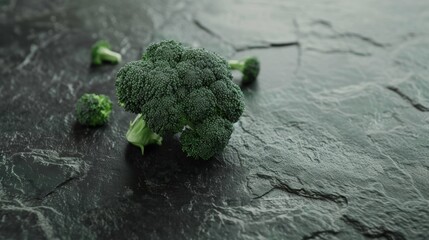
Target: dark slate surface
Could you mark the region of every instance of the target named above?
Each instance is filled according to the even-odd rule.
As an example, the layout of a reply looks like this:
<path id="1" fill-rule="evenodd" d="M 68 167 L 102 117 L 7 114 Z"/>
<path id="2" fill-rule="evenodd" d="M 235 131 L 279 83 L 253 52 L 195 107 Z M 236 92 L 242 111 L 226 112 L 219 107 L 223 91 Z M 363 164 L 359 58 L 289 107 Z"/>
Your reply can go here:
<path id="1" fill-rule="evenodd" d="M 429 239 L 429 2 L 392 0 L 364 1 L 256 1 L 223 0 L 219 1 L 129 0 L 122 1 L 0 0 L 0 7 L 0 222 L 0 239 L 385 239 Z M 107 94 L 115 100 L 114 77 L 120 66 L 110 65 L 94 68 L 89 67 L 89 46 L 98 39 L 108 39 L 123 56 L 125 62 L 137 59 L 151 41 L 171 38 L 218 52 L 227 58 L 255 55 L 263 61 L 259 82 L 244 89 L 247 107 L 225 151 L 208 162 L 185 158 L 176 139 L 167 139 L 163 146 L 150 148 L 142 158 L 138 149 L 127 144 L 124 135 L 133 116 L 116 105 L 110 123 L 102 128 L 88 129 L 76 124 L 73 110 L 76 99 L 86 91 Z"/>

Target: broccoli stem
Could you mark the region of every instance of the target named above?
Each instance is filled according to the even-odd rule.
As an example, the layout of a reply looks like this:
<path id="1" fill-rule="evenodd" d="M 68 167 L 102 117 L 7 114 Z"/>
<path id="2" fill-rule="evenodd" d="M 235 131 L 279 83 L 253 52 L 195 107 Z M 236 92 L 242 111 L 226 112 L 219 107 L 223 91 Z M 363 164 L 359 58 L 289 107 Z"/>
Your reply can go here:
<path id="1" fill-rule="evenodd" d="M 243 61 L 235 60 L 229 60 L 228 63 L 231 69 L 234 70 L 238 70 L 242 72 L 244 68 L 244 63 Z"/>
<path id="2" fill-rule="evenodd" d="M 144 154 L 144 147 L 149 144 L 154 144 L 161 145 L 162 143 L 162 137 L 152 131 L 148 126 L 143 118 L 142 114 L 138 114 L 134 121 L 130 123 L 130 127 L 126 134 L 126 137 L 129 142 L 134 145 L 141 148 L 142 154 Z"/>
<path id="3" fill-rule="evenodd" d="M 110 50 L 110 49 L 104 47 L 100 47 L 98 50 L 98 52 L 102 61 L 107 61 L 113 63 L 117 63 L 121 61 L 121 56 L 120 54 Z"/>

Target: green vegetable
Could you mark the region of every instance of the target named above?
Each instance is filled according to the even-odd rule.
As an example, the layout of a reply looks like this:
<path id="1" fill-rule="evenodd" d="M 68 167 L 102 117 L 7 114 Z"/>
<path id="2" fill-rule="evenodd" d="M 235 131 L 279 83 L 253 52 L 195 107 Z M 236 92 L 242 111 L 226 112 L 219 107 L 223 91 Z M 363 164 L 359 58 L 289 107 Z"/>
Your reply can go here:
<path id="1" fill-rule="evenodd" d="M 111 50 L 110 51 L 111 46 L 110 45 L 107 41 L 101 40 L 93 44 L 91 54 L 92 64 L 96 65 L 100 65 L 104 62 L 108 62 L 113 63 L 115 64 L 120 62 L 121 60 L 121 55 L 118 53 Z"/>
<path id="2" fill-rule="evenodd" d="M 138 114 L 134 121 L 130 123 L 130 127 L 126 134 L 126 137 L 129 142 L 136 146 L 140 147 L 142 152 L 143 155 L 144 153 L 144 147 L 149 144 L 156 144 L 161 145 L 162 143 L 162 137 L 161 137 L 157 134 L 152 132 L 143 119 L 142 115 Z"/>
<path id="3" fill-rule="evenodd" d="M 104 125 L 109 119 L 110 114 L 112 110 L 112 103 L 108 97 L 104 95 L 90 94 L 83 94 L 77 102 L 75 107 L 77 120 L 80 124 L 93 127 L 98 126 Z"/>
<path id="4" fill-rule="evenodd" d="M 188 48 L 175 41 L 163 41 L 152 44 L 148 47 L 141 60 L 128 63 L 118 72 L 115 84 L 117 96 L 120 104 L 125 110 L 133 113 L 140 114 L 131 125 L 126 138 L 133 144 L 143 149 L 145 145 L 152 143 L 160 144 L 162 136 L 179 133 L 183 151 L 189 156 L 197 158 L 208 159 L 225 148 L 233 131 L 232 124 L 238 120 L 244 109 L 244 101 L 243 94 L 238 86 L 233 82 L 227 61 L 215 53 L 210 52 L 204 49 L 198 49 Z"/>
<path id="5" fill-rule="evenodd" d="M 250 57 L 240 60 L 231 60 L 228 62 L 231 69 L 240 71 L 243 75 L 242 81 L 244 84 L 248 84 L 253 82 L 256 80 L 260 70 L 260 64 L 259 60 L 255 57 Z"/>

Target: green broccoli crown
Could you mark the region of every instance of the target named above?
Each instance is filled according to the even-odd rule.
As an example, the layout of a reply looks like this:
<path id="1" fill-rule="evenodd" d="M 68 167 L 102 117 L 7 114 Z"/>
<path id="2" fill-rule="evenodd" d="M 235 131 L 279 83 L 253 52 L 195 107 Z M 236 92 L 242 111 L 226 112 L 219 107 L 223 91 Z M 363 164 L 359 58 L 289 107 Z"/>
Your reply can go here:
<path id="1" fill-rule="evenodd" d="M 207 159 L 223 149 L 227 144 L 233 129 L 232 124 L 238 120 L 244 109 L 244 99 L 243 94 L 238 86 L 232 82 L 232 78 L 227 61 L 215 53 L 202 49 L 188 48 L 177 42 L 169 40 L 153 44 L 148 47 L 141 60 L 128 63 L 118 72 L 115 85 L 119 102 L 124 109 L 137 114 L 141 114 L 148 127 L 154 132 L 162 136 L 182 132 L 181 139 L 183 149 L 189 156 Z"/>
<path id="2" fill-rule="evenodd" d="M 77 119 L 80 124 L 93 127 L 98 126 L 104 125 L 109 119 L 110 114 L 112 110 L 112 103 L 108 97 L 104 95 L 90 94 L 83 94 L 77 102 L 75 108 L 76 115 Z"/>
<path id="3" fill-rule="evenodd" d="M 183 131 L 181 137 L 182 149 L 191 156 L 197 156 L 203 159 L 208 159 L 216 153 L 224 148 L 228 143 L 230 136 L 233 131 L 233 127 L 231 123 L 227 120 L 217 116 L 212 116 L 206 119 L 202 122 L 195 126 L 193 129 L 187 128 Z"/>
<path id="4" fill-rule="evenodd" d="M 255 57 L 249 57 L 239 61 L 235 60 L 230 60 L 229 63 L 230 68 L 234 70 L 238 70 L 242 72 L 243 76 L 242 81 L 244 84 L 248 84 L 254 82 L 259 74 L 260 70 L 260 64 L 259 60 Z"/>
<path id="5" fill-rule="evenodd" d="M 96 65 L 100 65 L 104 62 L 108 62 L 113 63 L 115 64 L 120 62 L 121 60 L 121 55 L 111 50 L 110 51 L 111 47 L 110 45 L 107 41 L 103 40 L 101 40 L 97 42 L 92 46 L 91 55 L 91 60 L 92 64 Z"/>

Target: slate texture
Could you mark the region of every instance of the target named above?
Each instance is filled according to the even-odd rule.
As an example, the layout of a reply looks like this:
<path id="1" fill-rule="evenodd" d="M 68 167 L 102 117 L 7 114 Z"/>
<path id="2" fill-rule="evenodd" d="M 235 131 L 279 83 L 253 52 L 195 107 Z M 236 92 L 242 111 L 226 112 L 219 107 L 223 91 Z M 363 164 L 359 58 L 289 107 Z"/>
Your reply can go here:
<path id="1" fill-rule="evenodd" d="M 304 1 L 256 0 L 177 1 L 171 0 L 78 1 L 43 0 L 37 1 L 1 0 L 0 5 L 0 199 L 0 239 L 327 239 L 429 239 L 429 0 Z M 102 128 L 85 128 L 77 124 L 73 113 L 76 100 L 85 92 L 105 93 L 116 102 L 114 86 L 115 74 L 123 63 L 138 59 L 149 42 L 173 38 L 195 47 L 205 47 L 229 58 L 257 55 L 263 64 L 258 83 L 243 88 L 246 100 L 246 108 L 225 151 L 209 161 L 188 159 L 181 151 L 177 138 L 166 139 L 163 146 L 149 148 L 143 157 L 139 150 L 126 142 L 124 136 L 133 115 L 125 112 L 115 103 L 111 122 Z M 90 67 L 89 50 L 97 39 L 107 39 L 124 56 L 122 64 Z M 241 76 L 235 72 L 237 82 Z"/>

